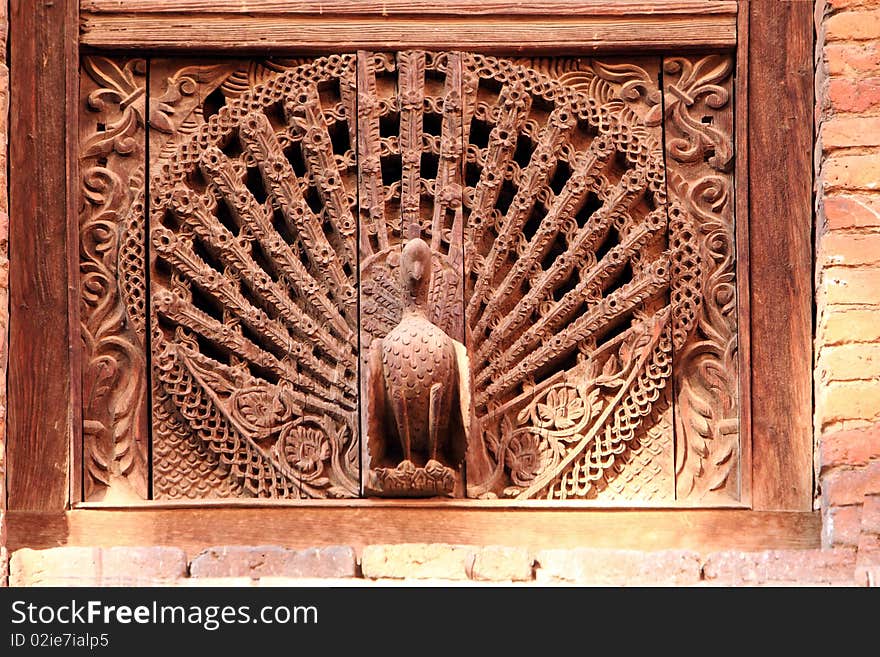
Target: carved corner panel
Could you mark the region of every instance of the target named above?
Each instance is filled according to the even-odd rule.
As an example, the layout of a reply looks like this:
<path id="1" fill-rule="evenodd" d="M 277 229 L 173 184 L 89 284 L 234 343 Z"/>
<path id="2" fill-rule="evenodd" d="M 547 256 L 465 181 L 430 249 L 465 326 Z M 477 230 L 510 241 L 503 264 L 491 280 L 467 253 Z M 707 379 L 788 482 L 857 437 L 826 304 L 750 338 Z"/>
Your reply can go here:
<path id="1" fill-rule="evenodd" d="M 153 106 L 147 102 L 147 59 L 90 56 L 82 58 L 80 81 L 80 185 L 79 228 L 80 314 L 82 335 L 83 449 L 83 493 L 86 500 L 123 500 L 147 498 L 149 483 L 149 454 L 146 359 L 144 333 L 147 302 L 143 247 L 145 224 L 143 197 L 145 176 L 146 128 Z"/>
<path id="2" fill-rule="evenodd" d="M 607 59 L 565 58 L 508 59 L 461 52 L 402 51 L 277 60 L 111 60 L 83 63 L 83 209 L 82 213 L 83 337 L 87 357 L 84 436 L 89 500 L 119 492 L 156 499 L 226 497 L 324 498 L 360 496 L 588 500 L 596 504 L 724 504 L 740 496 L 732 162 L 731 57 Z M 93 107 L 89 94 L 114 100 Z"/>
<path id="3" fill-rule="evenodd" d="M 678 499 L 700 501 L 739 499 L 741 483 L 741 445 L 739 415 L 735 226 L 734 221 L 733 58 L 727 55 L 668 57 L 663 60 L 665 141 L 668 183 L 671 193 L 671 239 L 687 244 L 673 261 L 673 276 L 678 283 L 674 292 L 683 310 L 678 329 L 687 336 L 677 355 L 674 382 L 676 450 L 676 491 Z"/>

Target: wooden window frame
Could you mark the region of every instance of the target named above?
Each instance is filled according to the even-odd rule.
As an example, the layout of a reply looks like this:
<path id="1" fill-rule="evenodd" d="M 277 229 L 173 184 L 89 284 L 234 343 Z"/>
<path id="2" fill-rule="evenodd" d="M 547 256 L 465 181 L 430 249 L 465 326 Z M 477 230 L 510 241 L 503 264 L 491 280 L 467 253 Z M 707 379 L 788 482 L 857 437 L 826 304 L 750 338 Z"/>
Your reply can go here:
<path id="1" fill-rule="evenodd" d="M 534 0 L 526 5 L 502 1 L 432 3 L 425 0 L 389 0 L 360 3 L 354 10 L 346 0 L 326 0 L 321 15 L 311 13 L 314 3 L 259 0 L 240 10 L 234 0 L 73 0 L 35 6 L 26 0 L 12 0 L 10 8 L 10 309 L 7 477 L 10 546 L 178 544 L 192 551 L 213 543 L 279 543 L 303 547 L 328 543 L 413 542 L 500 543 L 540 548 L 579 545 L 648 549 L 675 547 L 720 548 L 816 547 L 819 542 L 819 516 L 812 509 L 812 186 L 813 36 L 811 3 L 762 1 L 736 3 L 689 0 L 605 2 L 601 0 Z M 736 129 L 736 208 L 743 437 L 751 442 L 742 467 L 751 469 L 751 485 L 743 509 L 599 509 L 535 501 L 500 507 L 489 502 L 354 500 L 339 502 L 150 502 L 124 509 L 77 503 L 82 470 L 78 276 L 77 102 L 80 53 L 112 49 L 152 53 L 200 50 L 230 55 L 264 53 L 271 42 L 273 52 L 343 51 L 421 47 L 552 54 L 616 54 L 636 44 L 644 52 L 737 48 L 737 80 L 749 80 L 736 88 Z M 183 11 L 200 11 L 197 19 L 180 29 Z"/>

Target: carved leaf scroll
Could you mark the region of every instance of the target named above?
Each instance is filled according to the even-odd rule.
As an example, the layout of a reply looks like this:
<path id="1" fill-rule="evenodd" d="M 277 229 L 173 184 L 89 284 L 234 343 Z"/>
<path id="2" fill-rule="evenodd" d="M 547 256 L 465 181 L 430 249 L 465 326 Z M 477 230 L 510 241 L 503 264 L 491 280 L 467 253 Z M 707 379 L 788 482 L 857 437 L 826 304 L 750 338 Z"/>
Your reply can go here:
<path id="1" fill-rule="evenodd" d="M 687 315 L 681 315 L 676 329 L 688 335 L 676 355 L 675 392 L 676 482 L 677 498 L 697 501 L 711 499 L 739 499 L 740 461 L 737 332 L 733 180 L 732 167 L 733 154 L 732 55 L 709 55 L 701 57 L 672 57 L 664 60 L 666 148 L 670 189 L 674 200 L 677 236 L 691 244 L 673 264 L 680 299 L 692 298 Z"/>

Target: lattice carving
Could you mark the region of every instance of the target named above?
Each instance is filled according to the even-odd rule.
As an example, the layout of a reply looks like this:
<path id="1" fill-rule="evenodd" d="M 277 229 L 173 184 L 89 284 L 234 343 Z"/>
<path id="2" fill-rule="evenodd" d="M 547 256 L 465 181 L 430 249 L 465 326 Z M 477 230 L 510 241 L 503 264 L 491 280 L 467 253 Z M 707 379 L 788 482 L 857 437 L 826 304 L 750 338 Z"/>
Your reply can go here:
<path id="1" fill-rule="evenodd" d="M 141 350 L 149 342 L 152 365 L 153 488 L 155 497 L 344 497 L 365 495 L 576 499 L 657 504 L 738 496 L 739 451 L 731 182 L 730 60 L 720 56 L 616 61 L 564 58 L 510 60 L 470 53 L 407 51 L 248 62 L 151 61 L 151 90 L 158 114 L 150 120 L 150 199 L 139 182 L 117 221 L 121 241 L 118 289 L 128 330 Z M 146 291 L 142 265 L 148 251 L 151 285 Z M 145 206 L 149 211 L 149 245 L 143 242 Z"/>
<path id="2" fill-rule="evenodd" d="M 464 455 L 468 409 L 461 406 L 468 401 L 467 374 L 462 337 L 462 250 L 463 228 L 461 172 L 462 151 L 461 104 L 461 58 L 458 53 L 410 51 L 395 54 L 358 53 L 358 143 L 360 168 L 361 336 L 365 387 L 362 396 L 364 489 L 370 495 L 418 496 L 464 494 L 460 468 Z M 402 265 L 404 242 L 425 257 L 418 284 Z"/>
<path id="3" fill-rule="evenodd" d="M 202 104 L 199 123 L 152 164 L 150 219 L 153 372 L 155 385 L 167 401 L 164 412 L 187 428 L 189 437 L 175 441 L 214 458 L 216 478 L 231 481 L 211 493 L 267 497 L 344 497 L 358 494 L 357 335 L 356 158 L 347 125 L 353 123 L 355 57 L 335 56 L 300 66 L 281 66 L 262 83 L 241 91 L 242 69 L 228 77 L 218 93 L 236 90 L 207 112 Z M 178 425 L 166 422 L 164 451 L 168 453 Z"/>
<path id="4" fill-rule="evenodd" d="M 647 127 L 623 88 L 597 74 L 600 64 L 558 59 L 544 65 L 548 73 L 475 54 L 468 69 L 465 125 L 471 125 L 465 205 L 469 212 L 466 225 L 466 317 L 475 414 L 493 466 L 483 483 L 468 478 L 471 494 L 512 497 L 596 498 L 626 463 L 649 427 L 642 422 L 662 393 L 672 369 L 665 177 L 659 131 Z"/>

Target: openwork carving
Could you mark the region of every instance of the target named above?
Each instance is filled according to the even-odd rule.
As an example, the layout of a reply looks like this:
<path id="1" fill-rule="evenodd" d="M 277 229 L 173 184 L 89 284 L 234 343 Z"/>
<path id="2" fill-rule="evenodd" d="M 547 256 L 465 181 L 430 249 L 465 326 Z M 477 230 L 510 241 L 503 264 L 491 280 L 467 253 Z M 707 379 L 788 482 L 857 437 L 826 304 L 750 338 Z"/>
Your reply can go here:
<path id="1" fill-rule="evenodd" d="M 731 168 L 730 57 L 605 61 L 571 58 L 509 60 L 470 53 L 407 51 L 251 62 L 150 61 L 150 131 L 149 199 L 144 198 L 142 177 L 122 175 L 131 187 L 115 218 L 119 267 L 108 266 L 116 307 L 133 350 L 131 369 L 151 363 L 153 486 L 155 497 L 259 497 L 454 496 L 674 503 L 676 499 L 738 499 L 739 453 Z M 146 378 L 135 393 L 145 437 Z M 119 380 L 107 387 L 119 396 Z"/>
<path id="2" fill-rule="evenodd" d="M 153 164 L 150 211 L 153 377 L 171 407 L 165 410 L 189 429 L 191 447 L 197 445 L 216 459 L 218 476 L 230 481 L 240 494 L 267 497 L 340 497 L 358 494 L 357 373 L 357 280 L 355 158 L 346 123 L 354 115 L 354 56 L 336 56 L 278 72 L 265 83 L 229 99 L 192 131 L 168 155 Z"/>
<path id="3" fill-rule="evenodd" d="M 491 464 L 483 481 L 475 480 L 471 471 L 486 472 L 486 463 L 469 465 L 468 484 L 472 495 L 513 497 L 596 498 L 620 471 L 649 428 L 645 424 L 672 371 L 672 348 L 665 178 L 659 132 L 645 125 L 624 89 L 597 75 L 598 64 L 584 66 L 578 61 L 555 60 L 548 76 L 530 68 L 475 54 L 466 84 L 465 124 L 489 137 L 481 144 L 471 137 L 467 164 L 473 182 L 466 187 L 466 317 L 475 414 Z"/>

